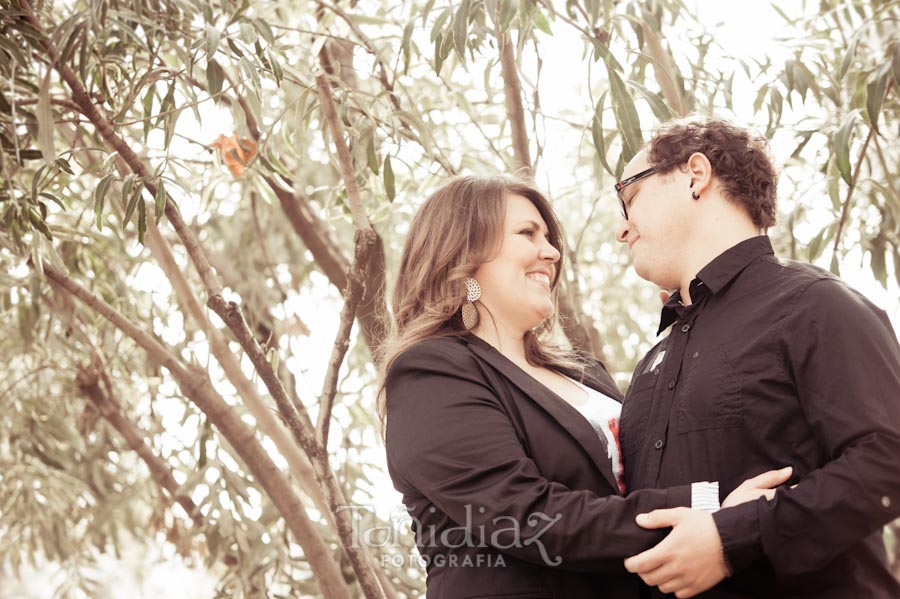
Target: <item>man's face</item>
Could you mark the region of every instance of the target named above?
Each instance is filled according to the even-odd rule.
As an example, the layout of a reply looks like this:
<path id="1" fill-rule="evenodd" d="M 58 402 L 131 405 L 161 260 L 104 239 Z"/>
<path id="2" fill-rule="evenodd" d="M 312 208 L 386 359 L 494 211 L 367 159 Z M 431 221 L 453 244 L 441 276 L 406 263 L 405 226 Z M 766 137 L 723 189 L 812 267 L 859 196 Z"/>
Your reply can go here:
<path id="1" fill-rule="evenodd" d="M 628 219 L 623 218 L 616 232 L 617 240 L 628 245 L 636 272 L 643 278 L 667 289 L 673 289 L 681 286 L 680 254 L 685 241 L 691 230 L 687 215 L 689 206 L 685 206 L 685 201 L 690 199 L 689 177 L 678 169 L 670 173 L 653 173 L 622 188 L 621 193 Z M 650 168 L 646 150 L 641 150 L 627 165 L 622 175 L 623 181 L 645 171 Z"/>

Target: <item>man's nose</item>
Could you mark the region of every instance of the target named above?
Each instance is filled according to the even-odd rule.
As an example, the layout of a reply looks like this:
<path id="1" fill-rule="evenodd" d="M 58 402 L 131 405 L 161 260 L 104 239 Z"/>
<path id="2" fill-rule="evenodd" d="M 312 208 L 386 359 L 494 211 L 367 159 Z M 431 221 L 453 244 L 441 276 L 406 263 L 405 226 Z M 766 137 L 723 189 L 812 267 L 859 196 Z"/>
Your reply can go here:
<path id="1" fill-rule="evenodd" d="M 616 230 L 616 240 L 622 243 L 626 243 L 628 235 L 630 228 L 630 224 L 628 220 L 622 218 Z"/>

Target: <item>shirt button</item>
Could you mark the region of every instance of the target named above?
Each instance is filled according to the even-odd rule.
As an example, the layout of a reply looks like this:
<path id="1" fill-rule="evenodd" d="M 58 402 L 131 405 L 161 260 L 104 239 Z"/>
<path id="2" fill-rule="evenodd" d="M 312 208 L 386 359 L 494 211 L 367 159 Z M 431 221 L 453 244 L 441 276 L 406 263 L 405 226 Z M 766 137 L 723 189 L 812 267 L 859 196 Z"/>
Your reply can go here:
<path id="1" fill-rule="evenodd" d="M 695 359 L 699 357 L 699 352 L 694 352 L 693 357 L 694 359 L 695 357 Z"/>
<path id="2" fill-rule="evenodd" d="M 884 508 L 889 508 L 891 505 L 891 500 L 888 496 L 884 496 L 881 498 L 881 502 Z"/>
<path id="3" fill-rule="evenodd" d="M 686 333 L 690 330 L 691 326 L 690 324 L 684 324 L 681 329 L 682 333 Z"/>
<path id="4" fill-rule="evenodd" d="M 660 372 L 659 368 L 657 368 L 653 370 L 653 374 L 657 376 L 658 376 Z"/>
<path id="5" fill-rule="evenodd" d="M 663 440 L 657 440 L 654 445 L 655 449 L 659 450 L 660 449 L 662 448 L 664 444 Z"/>
<path id="6" fill-rule="evenodd" d="M 675 385 L 675 381 L 674 380 L 670 380 L 668 384 L 668 389 L 673 389 Z"/>

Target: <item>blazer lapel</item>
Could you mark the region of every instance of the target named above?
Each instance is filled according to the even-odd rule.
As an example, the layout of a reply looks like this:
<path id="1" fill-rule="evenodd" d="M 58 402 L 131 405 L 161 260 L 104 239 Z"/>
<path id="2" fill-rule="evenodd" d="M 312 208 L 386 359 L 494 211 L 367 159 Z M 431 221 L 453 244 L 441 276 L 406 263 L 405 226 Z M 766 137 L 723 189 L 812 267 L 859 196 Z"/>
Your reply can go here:
<path id="1" fill-rule="evenodd" d="M 521 369 L 487 343 L 476 336 L 471 335 L 467 337 L 469 346 L 475 354 L 505 376 L 529 398 L 537 403 L 557 421 L 586 451 L 597 468 L 615 491 L 619 492 L 618 483 L 613 474 L 605 439 L 601 439 L 587 420 L 570 404 Z M 607 383 L 598 377 L 587 375 L 583 383 L 621 402 L 621 395 L 611 382 Z"/>

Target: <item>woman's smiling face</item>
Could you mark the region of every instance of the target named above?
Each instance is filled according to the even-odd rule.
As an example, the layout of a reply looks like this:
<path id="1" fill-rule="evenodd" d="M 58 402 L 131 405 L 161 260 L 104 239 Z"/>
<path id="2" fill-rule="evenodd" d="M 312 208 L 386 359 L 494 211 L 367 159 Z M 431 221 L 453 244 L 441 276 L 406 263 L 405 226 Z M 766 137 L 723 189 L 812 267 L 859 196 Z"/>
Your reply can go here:
<path id="1" fill-rule="evenodd" d="M 524 333 L 553 315 L 555 309 L 551 288 L 556 278 L 556 266 L 561 253 L 551 244 L 547 225 L 536 206 L 522 195 L 509 195 L 506 199 L 506 210 L 497 252 L 492 258 L 479 266 L 474 276 L 483 290 L 480 302 L 489 314 L 482 314 L 481 326 L 493 318 L 497 324 L 508 330 Z"/>

